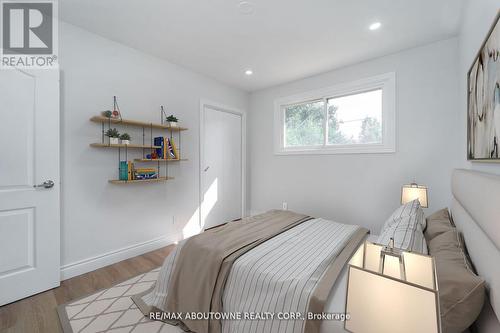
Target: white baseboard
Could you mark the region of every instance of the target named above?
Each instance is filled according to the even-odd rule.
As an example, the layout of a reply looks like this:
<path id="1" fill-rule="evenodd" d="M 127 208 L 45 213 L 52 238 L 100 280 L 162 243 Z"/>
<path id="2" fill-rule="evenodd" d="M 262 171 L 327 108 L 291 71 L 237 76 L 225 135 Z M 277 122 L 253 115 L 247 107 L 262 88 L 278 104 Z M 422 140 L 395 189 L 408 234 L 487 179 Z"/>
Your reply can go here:
<path id="1" fill-rule="evenodd" d="M 61 281 L 101 268 L 132 257 L 138 256 L 171 244 L 183 238 L 182 234 L 175 235 L 163 236 L 152 240 L 126 247 L 96 256 L 61 266 Z"/>

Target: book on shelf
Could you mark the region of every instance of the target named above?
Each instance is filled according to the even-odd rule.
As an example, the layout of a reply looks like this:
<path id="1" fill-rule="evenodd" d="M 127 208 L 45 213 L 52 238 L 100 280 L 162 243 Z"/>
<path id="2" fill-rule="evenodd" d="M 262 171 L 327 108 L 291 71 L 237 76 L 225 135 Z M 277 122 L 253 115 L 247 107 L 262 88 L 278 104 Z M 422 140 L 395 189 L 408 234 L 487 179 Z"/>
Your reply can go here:
<path id="1" fill-rule="evenodd" d="M 133 180 L 133 174 L 134 166 L 133 162 L 129 161 L 128 164 L 128 180 Z"/>
<path id="2" fill-rule="evenodd" d="M 153 179 L 157 179 L 158 178 L 158 174 L 155 172 L 153 173 L 136 173 L 134 179 L 139 180 Z"/>
<path id="3" fill-rule="evenodd" d="M 119 180 L 133 180 L 134 171 L 134 166 L 133 162 L 129 161 L 120 161 L 119 166 Z"/>
<path id="4" fill-rule="evenodd" d="M 173 152 L 175 156 L 174 158 L 176 159 L 180 159 L 180 156 L 177 148 L 173 138 L 171 138 L 170 141 L 171 146 L 173 150 Z"/>
<path id="5" fill-rule="evenodd" d="M 135 172 L 138 173 L 148 173 L 155 172 L 158 170 L 154 168 L 135 168 Z"/>
<path id="6" fill-rule="evenodd" d="M 167 154 L 168 154 L 167 157 L 169 159 L 175 159 L 177 158 L 174 150 L 172 142 L 173 142 L 173 139 L 169 138 L 165 138 L 167 150 L 168 151 Z"/>
<path id="7" fill-rule="evenodd" d="M 158 158 L 161 159 L 180 159 L 179 154 L 173 138 L 165 137 L 155 137 L 154 140 L 154 144 L 155 146 L 159 146 L 161 148 L 156 148 L 156 153 Z"/>
<path id="8" fill-rule="evenodd" d="M 128 180 L 128 165 L 127 161 L 120 161 L 119 164 L 119 180 Z"/>
<path id="9" fill-rule="evenodd" d="M 161 148 L 156 148 L 156 153 L 159 159 L 164 159 L 166 155 L 165 152 L 165 138 L 163 137 L 155 137 L 154 140 L 154 144 L 155 146 L 159 146 Z"/>
<path id="10" fill-rule="evenodd" d="M 153 168 L 135 168 L 134 171 L 134 179 L 140 180 L 151 179 L 156 179 L 158 178 L 158 174 L 157 169 Z"/>

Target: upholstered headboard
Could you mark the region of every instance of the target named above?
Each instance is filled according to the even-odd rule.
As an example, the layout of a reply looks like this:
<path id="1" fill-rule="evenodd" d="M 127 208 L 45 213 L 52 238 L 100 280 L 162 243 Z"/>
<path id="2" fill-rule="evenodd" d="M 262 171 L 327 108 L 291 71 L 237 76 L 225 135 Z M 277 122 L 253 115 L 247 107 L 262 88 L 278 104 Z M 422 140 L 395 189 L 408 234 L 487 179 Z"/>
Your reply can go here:
<path id="1" fill-rule="evenodd" d="M 489 303 L 485 306 L 478 322 L 478 326 L 481 332 L 500 332 L 500 325 L 498 319 L 500 315 L 500 176 L 468 170 L 457 169 L 453 172 L 452 181 L 452 189 L 453 197 L 451 205 L 451 213 L 456 226 L 463 234 L 467 249 L 478 274 L 486 280 Z"/>

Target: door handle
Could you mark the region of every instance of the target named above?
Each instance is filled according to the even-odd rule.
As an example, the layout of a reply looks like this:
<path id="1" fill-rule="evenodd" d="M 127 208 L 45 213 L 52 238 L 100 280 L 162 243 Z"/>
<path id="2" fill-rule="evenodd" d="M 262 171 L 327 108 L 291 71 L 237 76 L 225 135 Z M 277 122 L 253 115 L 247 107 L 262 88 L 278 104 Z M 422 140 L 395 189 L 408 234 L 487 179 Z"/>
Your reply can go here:
<path id="1" fill-rule="evenodd" d="M 204 170 L 204 172 L 207 172 L 210 167 L 208 165 Z"/>
<path id="2" fill-rule="evenodd" d="M 42 188 L 49 189 L 53 187 L 55 183 L 51 180 L 48 180 L 44 182 L 43 183 L 38 185 L 34 185 L 35 188 Z"/>

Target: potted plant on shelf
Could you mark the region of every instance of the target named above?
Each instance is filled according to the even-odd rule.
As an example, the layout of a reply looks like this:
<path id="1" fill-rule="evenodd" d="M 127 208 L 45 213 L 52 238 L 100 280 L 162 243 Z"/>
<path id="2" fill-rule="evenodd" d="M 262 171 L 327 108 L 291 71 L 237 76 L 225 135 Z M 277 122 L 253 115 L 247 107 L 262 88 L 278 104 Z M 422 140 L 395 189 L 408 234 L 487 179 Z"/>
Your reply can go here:
<path id="1" fill-rule="evenodd" d="M 116 128 L 110 129 L 112 128 L 108 129 L 105 135 L 109 137 L 110 143 L 111 144 L 117 144 L 119 143 L 119 139 L 120 135 L 117 129 Z"/>
<path id="2" fill-rule="evenodd" d="M 178 125 L 178 119 L 173 115 L 171 115 L 166 118 L 166 119 L 169 124 L 170 127 L 177 127 Z"/>
<path id="3" fill-rule="evenodd" d="M 130 144 L 130 139 L 131 139 L 129 134 L 128 133 L 124 133 L 120 135 L 121 144 L 125 144 L 126 145 Z"/>
<path id="4" fill-rule="evenodd" d="M 100 114 L 103 114 L 101 115 L 107 118 L 111 118 L 112 116 L 112 111 L 108 110 L 104 111 Z"/>

